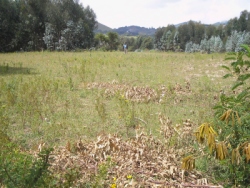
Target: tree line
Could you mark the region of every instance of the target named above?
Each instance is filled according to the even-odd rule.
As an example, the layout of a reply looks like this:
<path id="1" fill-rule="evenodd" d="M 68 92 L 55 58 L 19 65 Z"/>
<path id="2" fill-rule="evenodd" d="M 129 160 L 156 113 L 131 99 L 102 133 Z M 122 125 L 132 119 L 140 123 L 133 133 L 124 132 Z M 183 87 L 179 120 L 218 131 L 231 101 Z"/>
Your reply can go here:
<path id="1" fill-rule="evenodd" d="M 145 49 L 154 49 L 162 51 L 171 51 L 200 52 L 208 53 L 217 52 L 233 52 L 241 50 L 240 44 L 250 44 L 250 13 L 246 9 L 240 13 L 239 19 L 237 17 L 230 19 L 226 24 L 212 25 L 206 25 L 199 22 L 192 21 L 182 24 L 178 26 L 173 25 L 169 25 L 165 27 L 158 28 L 153 37 L 151 41 L 147 36 L 142 36 L 135 41 L 134 46 L 138 46 L 138 43 L 144 44 L 138 48 Z"/>
<path id="2" fill-rule="evenodd" d="M 157 28 L 155 34 L 152 36 L 141 35 L 137 36 L 124 36 L 112 31 L 106 34 L 98 33 L 94 33 L 97 26 L 96 16 L 93 10 L 88 6 L 84 7 L 78 0 L 0 0 L 0 52 L 10 52 L 23 50 L 26 51 L 36 51 L 44 49 L 52 51 L 55 50 L 65 50 L 88 49 L 93 48 L 106 51 L 121 50 L 123 42 L 127 44 L 129 51 L 141 50 L 146 49 L 150 50 L 152 49 L 164 51 L 175 51 L 198 52 L 196 51 L 211 53 L 209 52 L 239 51 L 241 44 L 250 44 L 250 13 L 246 10 L 241 12 L 239 18 L 236 17 L 231 19 L 224 25 L 206 25 L 199 22 L 190 21 L 184 24 L 177 26 L 173 25 L 169 25 L 165 27 Z"/>
<path id="3" fill-rule="evenodd" d="M 196 51 L 205 52 L 221 52 L 228 51 L 226 52 L 234 51 L 238 51 L 241 44 L 250 44 L 250 12 L 245 10 L 240 13 L 240 17 L 231 19 L 225 24 L 215 25 L 206 25 L 199 22 L 190 21 L 177 27 L 173 25 L 169 25 L 166 27 L 158 28 L 155 34 L 154 39 L 154 48 L 159 50 L 168 51 L 175 51 L 198 52 Z"/>
<path id="4" fill-rule="evenodd" d="M 111 33 L 115 36 L 115 32 L 110 32 L 106 35 L 101 33 L 95 34 L 95 45 L 98 49 L 105 50 L 114 50 L 121 49 L 121 44 L 126 43 L 129 47 L 129 51 L 135 51 L 142 50 L 146 49 L 151 50 L 151 49 L 163 51 L 174 51 L 197 52 L 207 53 L 220 52 L 238 52 L 241 48 L 241 44 L 250 44 L 250 14 L 246 9 L 240 13 L 240 18 L 234 17 L 224 24 L 212 25 L 206 25 L 199 22 L 192 21 L 182 24 L 178 26 L 173 25 L 169 25 L 165 27 L 158 28 L 155 33 L 153 37 L 145 35 L 133 36 L 135 37 L 122 35 L 118 36 L 116 33 L 116 42 L 111 45 L 110 37 Z"/>
<path id="5" fill-rule="evenodd" d="M 96 16 L 93 10 L 89 6 L 85 7 L 76 0 L 0 0 L 0 52 L 7 52 L 23 50 L 28 51 L 35 51 L 43 49 L 54 50 L 69 50 L 79 48 L 90 48 L 94 39 L 94 31 L 96 24 Z"/>

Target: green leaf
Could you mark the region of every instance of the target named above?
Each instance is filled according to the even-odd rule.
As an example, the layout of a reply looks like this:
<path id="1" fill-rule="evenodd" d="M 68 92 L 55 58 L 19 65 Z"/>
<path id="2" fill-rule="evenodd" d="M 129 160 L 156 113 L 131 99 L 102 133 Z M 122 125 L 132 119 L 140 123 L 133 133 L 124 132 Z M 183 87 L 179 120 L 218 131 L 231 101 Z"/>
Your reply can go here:
<path id="1" fill-rule="evenodd" d="M 222 65 L 221 67 L 226 69 L 230 71 L 230 68 L 228 66 Z"/>
<path id="2" fill-rule="evenodd" d="M 231 57 L 226 57 L 225 60 L 236 60 L 236 57 L 230 56 Z"/>
<path id="3" fill-rule="evenodd" d="M 246 90 L 242 91 L 239 95 L 238 93 L 237 98 L 239 100 L 242 100 L 246 95 L 247 97 L 248 91 L 244 91 Z"/>
<path id="4" fill-rule="evenodd" d="M 214 109 L 223 109 L 223 106 L 221 105 L 217 105 L 212 108 Z"/>
<path id="5" fill-rule="evenodd" d="M 238 78 L 238 80 L 243 82 L 249 78 L 250 78 L 250 74 L 246 74 L 244 75 L 240 75 Z"/>
<path id="6" fill-rule="evenodd" d="M 240 71 L 240 68 L 236 65 L 233 66 L 235 73 L 238 73 L 239 75 Z"/>
<path id="7" fill-rule="evenodd" d="M 245 62 L 244 60 L 244 64 L 246 67 L 246 71 L 250 66 L 250 61 L 246 60 Z"/>
<path id="8" fill-rule="evenodd" d="M 246 52 L 246 54 L 245 55 L 249 57 L 250 57 L 250 49 L 248 45 L 242 44 L 241 46 Z"/>
<path id="9" fill-rule="evenodd" d="M 231 74 L 227 74 L 223 76 L 224 79 L 225 77 L 225 79 L 229 77 L 230 77 L 234 76 Z"/>
<path id="10" fill-rule="evenodd" d="M 227 56 L 233 55 L 237 55 L 236 52 L 229 52 L 228 51 Z"/>
<path id="11" fill-rule="evenodd" d="M 243 85 L 243 82 L 236 82 L 232 87 L 231 89 L 233 90 L 242 85 Z"/>

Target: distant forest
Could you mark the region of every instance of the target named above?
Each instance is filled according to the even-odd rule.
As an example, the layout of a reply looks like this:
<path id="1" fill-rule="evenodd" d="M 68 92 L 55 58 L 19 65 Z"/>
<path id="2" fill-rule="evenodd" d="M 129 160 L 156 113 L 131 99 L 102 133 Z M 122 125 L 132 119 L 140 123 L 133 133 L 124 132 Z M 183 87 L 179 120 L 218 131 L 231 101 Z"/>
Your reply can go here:
<path id="1" fill-rule="evenodd" d="M 229 20 L 226 24 L 214 25 L 206 25 L 199 22 L 190 21 L 177 27 L 173 25 L 169 25 L 166 27 L 158 28 L 154 36 L 154 48 L 161 50 L 167 51 L 169 50 L 176 51 L 197 52 L 195 51 L 207 52 L 211 52 L 238 51 L 241 44 L 250 44 L 250 14 L 247 10 L 243 10 L 240 14 L 239 18 L 235 17 L 235 18 Z"/>
<path id="2" fill-rule="evenodd" d="M 128 27 L 124 27 L 112 30 L 105 34 L 96 32 L 97 28 L 97 22 L 95 12 L 88 6 L 84 7 L 78 0 L 0 0 L 0 52 L 29 51 L 34 51 L 47 50 L 52 51 L 57 50 L 59 51 L 89 49 L 104 50 L 122 50 L 122 43 L 127 43 L 130 51 L 146 50 L 176 51 L 197 52 L 197 51 L 210 53 L 215 52 L 236 51 L 240 50 L 240 44 L 250 44 L 250 13 L 246 10 L 241 12 L 239 18 L 236 17 L 231 19 L 224 25 L 206 25 L 199 22 L 191 21 L 185 23 L 178 26 L 172 25 L 155 29 L 149 27 L 151 34 L 146 34 L 147 28 L 143 28 L 142 32 L 138 32 L 138 26 Z M 137 35 L 135 36 L 127 36 L 129 35 Z M 123 34 L 117 34 L 123 32 Z"/>

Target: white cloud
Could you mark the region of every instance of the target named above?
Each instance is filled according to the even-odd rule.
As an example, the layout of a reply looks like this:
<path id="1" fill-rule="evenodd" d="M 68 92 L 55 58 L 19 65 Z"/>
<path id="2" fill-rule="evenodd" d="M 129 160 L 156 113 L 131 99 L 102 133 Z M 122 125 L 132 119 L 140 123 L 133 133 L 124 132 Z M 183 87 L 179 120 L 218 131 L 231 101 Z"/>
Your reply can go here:
<path id="1" fill-rule="evenodd" d="M 178 3 L 183 0 L 150 0 L 146 3 L 146 7 L 151 9 L 158 8 L 163 8 L 169 4 L 173 4 Z"/>
<path id="2" fill-rule="evenodd" d="M 250 7 L 250 0 L 142 0 L 125 1 L 123 0 L 79 0 L 85 6 L 89 5 L 93 9 L 97 16 L 97 20 L 101 23 L 108 26 L 112 28 L 116 28 L 124 26 L 136 25 L 146 27 L 153 27 L 157 28 L 159 27 L 166 26 L 169 24 L 176 24 L 187 21 L 191 20 L 200 21 L 208 24 L 226 20 L 239 16 L 240 12 Z"/>

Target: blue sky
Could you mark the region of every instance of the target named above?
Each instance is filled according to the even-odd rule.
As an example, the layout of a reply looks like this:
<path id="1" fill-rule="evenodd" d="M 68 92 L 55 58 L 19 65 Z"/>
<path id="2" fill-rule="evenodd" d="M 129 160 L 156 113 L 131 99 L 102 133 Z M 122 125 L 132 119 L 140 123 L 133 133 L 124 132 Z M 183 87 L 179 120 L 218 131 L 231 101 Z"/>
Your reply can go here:
<path id="1" fill-rule="evenodd" d="M 97 21 L 112 28 L 135 25 L 143 27 L 152 27 L 156 28 L 166 26 L 169 24 L 176 24 L 190 20 L 199 21 L 206 24 L 216 23 L 215 22 L 228 20 L 235 17 L 239 17 L 241 11 L 246 10 L 250 11 L 250 0 L 78 0 L 85 8 L 88 5 L 93 9 L 97 17 Z"/>

